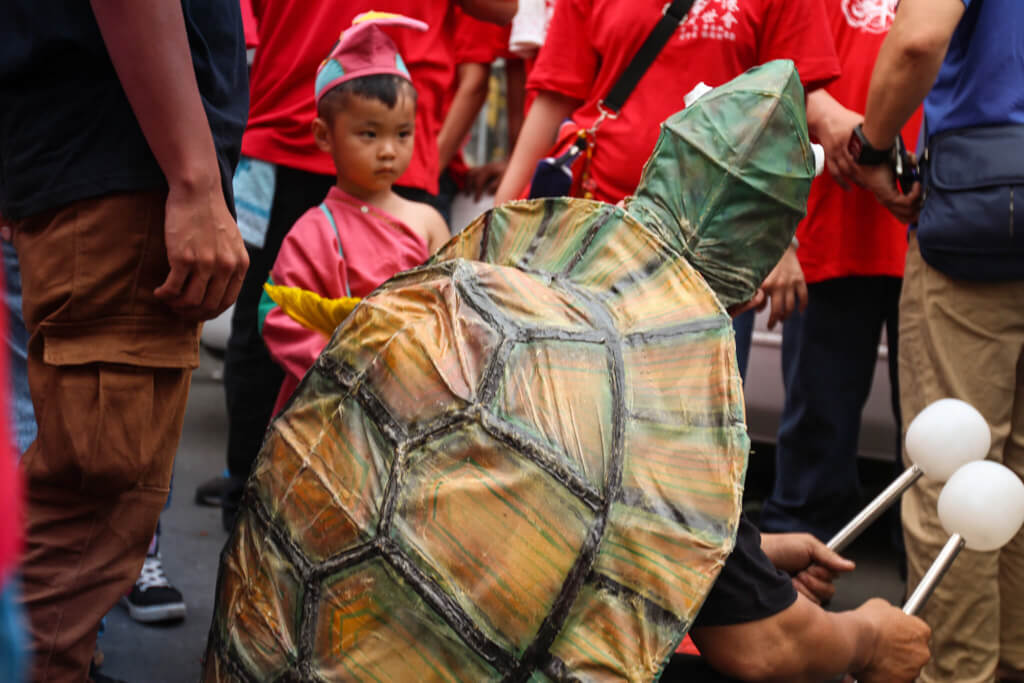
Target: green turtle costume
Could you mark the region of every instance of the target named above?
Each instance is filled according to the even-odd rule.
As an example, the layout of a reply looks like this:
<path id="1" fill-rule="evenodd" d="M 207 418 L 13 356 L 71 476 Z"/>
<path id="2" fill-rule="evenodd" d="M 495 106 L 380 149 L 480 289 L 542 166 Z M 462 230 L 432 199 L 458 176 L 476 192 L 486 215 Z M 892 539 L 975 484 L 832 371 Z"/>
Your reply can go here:
<path id="1" fill-rule="evenodd" d="M 483 214 L 424 266 L 396 276 L 362 301 L 338 329 L 284 411 L 272 423 L 222 560 L 204 673 L 206 681 L 457 681 L 654 680 L 698 613 L 734 543 L 748 449 L 742 390 L 727 307 L 747 300 L 781 256 L 802 216 L 815 166 L 806 130 L 803 92 L 792 62 L 778 61 L 756 68 L 708 94 L 667 121 L 634 197 L 620 207 L 576 198 L 513 202 Z"/>

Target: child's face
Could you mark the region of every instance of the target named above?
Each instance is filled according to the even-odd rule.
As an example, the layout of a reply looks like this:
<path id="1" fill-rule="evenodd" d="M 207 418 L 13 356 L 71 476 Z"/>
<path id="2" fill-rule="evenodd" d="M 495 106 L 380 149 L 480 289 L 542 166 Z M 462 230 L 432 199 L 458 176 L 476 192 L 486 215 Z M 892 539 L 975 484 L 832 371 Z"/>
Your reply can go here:
<path id="1" fill-rule="evenodd" d="M 338 187 L 354 196 L 363 197 L 389 190 L 391 186 L 406 169 L 412 157 L 415 122 L 415 99 L 406 92 L 401 92 L 393 109 L 379 100 L 350 94 L 346 98 L 345 105 L 336 111 L 330 121 L 314 127 L 319 146 L 332 155 L 338 178 Z"/>

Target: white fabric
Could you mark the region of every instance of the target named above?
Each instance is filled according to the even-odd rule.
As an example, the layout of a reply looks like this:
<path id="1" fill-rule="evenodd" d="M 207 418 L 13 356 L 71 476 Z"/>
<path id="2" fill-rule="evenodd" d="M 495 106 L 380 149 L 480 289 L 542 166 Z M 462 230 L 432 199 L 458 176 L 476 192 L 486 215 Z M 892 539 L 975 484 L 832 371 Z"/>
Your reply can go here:
<path id="1" fill-rule="evenodd" d="M 554 7 L 554 0 L 519 0 L 518 10 L 513 20 L 510 34 L 509 49 L 515 54 L 527 59 L 535 58 L 544 40 Z"/>

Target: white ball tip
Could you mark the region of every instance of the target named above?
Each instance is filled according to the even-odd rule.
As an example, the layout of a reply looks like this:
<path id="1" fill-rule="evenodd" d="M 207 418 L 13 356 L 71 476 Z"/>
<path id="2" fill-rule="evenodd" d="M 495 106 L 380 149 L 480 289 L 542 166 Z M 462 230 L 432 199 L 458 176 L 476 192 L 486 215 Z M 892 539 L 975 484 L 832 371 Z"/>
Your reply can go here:
<path id="1" fill-rule="evenodd" d="M 1000 548 L 1016 535 L 1024 524 L 1024 484 L 1012 470 L 994 461 L 979 461 L 966 464 L 955 472 L 943 488 L 938 501 L 938 515 L 943 526 L 949 534 L 958 533 L 963 537 L 967 548 L 978 551 L 992 551 Z"/>
<path id="2" fill-rule="evenodd" d="M 958 399 L 946 398 L 934 402 L 921 411 L 908 426 L 905 441 L 906 453 L 911 461 L 921 467 L 925 475 L 936 481 L 943 482 L 966 463 L 984 459 L 987 455 L 991 444 L 991 432 L 983 416 L 971 405 Z"/>

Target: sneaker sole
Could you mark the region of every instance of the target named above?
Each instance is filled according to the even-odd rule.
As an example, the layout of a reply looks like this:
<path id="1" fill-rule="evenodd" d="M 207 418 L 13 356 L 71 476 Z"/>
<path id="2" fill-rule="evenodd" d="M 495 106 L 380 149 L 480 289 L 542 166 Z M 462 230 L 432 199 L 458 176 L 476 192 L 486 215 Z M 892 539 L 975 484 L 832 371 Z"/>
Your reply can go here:
<path id="1" fill-rule="evenodd" d="M 137 622 L 144 623 L 154 623 L 158 622 L 184 619 L 186 615 L 186 605 L 183 603 L 165 605 L 139 606 L 133 605 L 125 598 L 121 598 L 121 604 L 126 607 L 131 618 Z"/>
<path id="2" fill-rule="evenodd" d="M 220 495 L 208 494 L 203 494 L 197 490 L 194 500 L 195 504 L 199 506 L 216 508 L 222 506 L 222 498 Z"/>

